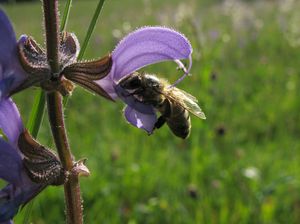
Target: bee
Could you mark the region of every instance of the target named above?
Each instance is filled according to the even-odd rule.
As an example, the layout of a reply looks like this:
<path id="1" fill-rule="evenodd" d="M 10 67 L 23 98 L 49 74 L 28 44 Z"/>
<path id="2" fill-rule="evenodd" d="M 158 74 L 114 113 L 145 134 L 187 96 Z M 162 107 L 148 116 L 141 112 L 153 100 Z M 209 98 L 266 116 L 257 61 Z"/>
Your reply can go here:
<path id="1" fill-rule="evenodd" d="M 158 119 L 154 126 L 154 129 L 157 129 L 161 127 L 166 123 L 172 132 L 177 136 L 184 139 L 188 137 L 190 133 L 191 127 L 191 122 L 189 112 L 202 119 L 206 119 L 205 115 L 197 103 L 197 99 L 193 96 L 186 92 L 170 85 L 166 80 L 156 77 L 158 76 L 135 72 L 130 75 L 120 80 L 119 83 L 120 86 L 127 91 L 138 101 L 144 104 L 153 106 L 161 115 Z"/>

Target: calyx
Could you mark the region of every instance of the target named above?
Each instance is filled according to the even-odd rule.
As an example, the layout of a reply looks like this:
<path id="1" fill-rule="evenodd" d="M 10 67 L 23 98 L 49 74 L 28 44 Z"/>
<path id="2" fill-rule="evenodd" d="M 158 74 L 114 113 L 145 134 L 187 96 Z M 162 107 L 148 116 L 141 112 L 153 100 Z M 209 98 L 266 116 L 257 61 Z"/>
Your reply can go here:
<path id="1" fill-rule="evenodd" d="M 59 91 L 63 96 L 71 94 L 74 88 L 73 83 L 75 83 L 87 89 L 108 99 L 112 100 L 111 98 L 95 81 L 103 78 L 108 75 L 112 66 L 112 59 L 110 55 L 104 56 L 103 58 L 96 60 L 84 62 L 77 62 L 77 59 L 80 47 L 76 36 L 72 33 L 62 32 L 60 36 L 59 57 L 59 67 L 60 71 L 57 73 L 52 73 L 47 58 L 46 51 L 31 37 L 27 37 L 25 41 L 19 42 L 18 47 L 19 59 L 23 68 L 28 74 L 28 78 L 10 94 L 10 95 L 32 86 L 38 86 L 48 92 L 55 91 Z"/>

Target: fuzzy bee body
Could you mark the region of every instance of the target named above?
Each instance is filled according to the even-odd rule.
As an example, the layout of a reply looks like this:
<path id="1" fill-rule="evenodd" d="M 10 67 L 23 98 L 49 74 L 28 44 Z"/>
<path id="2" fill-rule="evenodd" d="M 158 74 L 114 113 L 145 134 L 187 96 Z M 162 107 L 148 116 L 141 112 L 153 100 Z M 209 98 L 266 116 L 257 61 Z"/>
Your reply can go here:
<path id="1" fill-rule="evenodd" d="M 191 95 L 175 87 L 170 87 L 170 84 L 166 80 L 160 79 L 153 75 L 137 73 L 136 72 L 121 80 L 119 84 L 122 88 L 126 90 L 137 100 L 142 103 L 147 104 L 152 106 L 162 114 L 158 119 L 156 123 L 154 128 L 160 128 L 165 122 L 173 133 L 177 136 L 184 139 L 188 137 L 191 129 L 191 123 L 189 113 L 190 112 L 203 119 L 205 119 L 205 115 L 200 108 L 197 103 L 197 99 Z"/>
<path id="2" fill-rule="evenodd" d="M 186 109 L 176 102 L 170 99 L 166 98 L 163 104 L 156 108 L 161 114 L 161 117 L 160 117 L 155 125 L 156 128 L 160 128 L 163 124 L 165 122 L 166 122 L 168 126 L 175 135 L 184 139 L 187 138 L 190 132 L 191 128 L 191 122 L 189 113 Z"/>

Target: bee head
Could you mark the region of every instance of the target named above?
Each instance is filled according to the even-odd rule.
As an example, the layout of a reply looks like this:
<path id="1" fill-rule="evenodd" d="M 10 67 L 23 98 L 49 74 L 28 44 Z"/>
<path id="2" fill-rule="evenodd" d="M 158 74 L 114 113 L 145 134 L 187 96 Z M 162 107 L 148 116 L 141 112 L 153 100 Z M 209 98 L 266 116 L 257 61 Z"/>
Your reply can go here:
<path id="1" fill-rule="evenodd" d="M 120 79 L 119 85 L 123 88 L 127 90 L 134 90 L 140 88 L 142 84 L 142 75 L 136 72 L 135 72 L 121 80 Z"/>
<path id="2" fill-rule="evenodd" d="M 147 88 L 154 88 L 152 89 L 160 88 L 160 81 L 155 75 L 145 74 L 143 77 L 146 89 Z"/>
<path id="3" fill-rule="evenodd" d="M 154 75 L 147 74 L 135 72 L 130 75 L 119 81 L 119 85 L 124 89 L 130 92 L 134 92 L 137 93 L 137 90 L 140 94 L 142 90 L 144 92 L 146 89 L 148 94 L 149 93 L 152 91 L 156 92 L 160 92 L 161 87 L 162 89 L 162 84 L 161 84 L 159 79 Z"/>

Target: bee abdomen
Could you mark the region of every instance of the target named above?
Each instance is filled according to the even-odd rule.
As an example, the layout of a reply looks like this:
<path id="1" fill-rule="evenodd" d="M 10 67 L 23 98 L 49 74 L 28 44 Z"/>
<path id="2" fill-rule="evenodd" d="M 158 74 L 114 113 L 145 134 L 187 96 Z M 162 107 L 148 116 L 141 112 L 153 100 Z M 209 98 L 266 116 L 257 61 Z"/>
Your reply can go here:
<path id="1" fill-rule="evenodd" d="M 188 111 L 179 105 L 175 104 L 172 105 L 170 116 L 165 120 L 167 120 L 167 124 L 174 134 L 179 137 L 184 139 L 188 137 L 190 132 L 191 127 L 191 123 L 189 113 Z"/>

